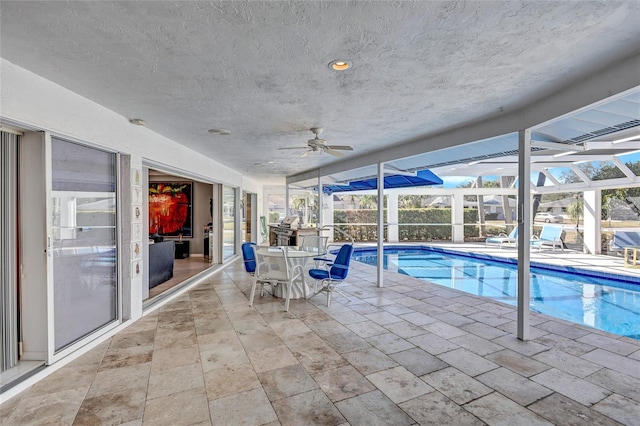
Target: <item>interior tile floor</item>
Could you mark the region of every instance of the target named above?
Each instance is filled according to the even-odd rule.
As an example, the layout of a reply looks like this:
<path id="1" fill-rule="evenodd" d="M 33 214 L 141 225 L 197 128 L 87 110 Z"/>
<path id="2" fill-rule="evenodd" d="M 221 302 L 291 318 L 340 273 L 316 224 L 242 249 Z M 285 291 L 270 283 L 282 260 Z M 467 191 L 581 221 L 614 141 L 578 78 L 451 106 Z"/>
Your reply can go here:
<path id="1" fill-rule="evenodd" d="M 184 259 L 174 259 L 173 277 L 170 279 L 150 289 L 149 290 L 149 299 L 152 299 L 160 294 L 177 286 L 187 279 L 203 271 L 212 266 L 208 258 L 195 256 L 191 256 Z"/>
<path id="2" fill-rule="evenodd" d="M 48 424 L 67 425 L 127 424 L 132 425 L 448 425 L 543 425 L 640 425 L 640 342 L 532 313 L 531 341 L 518 341 L 516 335 L 516 312 L 513 307 L 390 272 L 384 274 L 384 288 L 375 287 L 375 268 L 355 262 L 343 287 L 351 301 L 336 296 L 328 308 L 323 294 L 308 300 L 292 300 L 290 312 L 284 312 L 284 301 L 269 296 L 257 297 L 253 308 L 248 303 L 251 278 L 244 272 L 241 259 L 153 312 L 0 406 L 2 425 Z"/>

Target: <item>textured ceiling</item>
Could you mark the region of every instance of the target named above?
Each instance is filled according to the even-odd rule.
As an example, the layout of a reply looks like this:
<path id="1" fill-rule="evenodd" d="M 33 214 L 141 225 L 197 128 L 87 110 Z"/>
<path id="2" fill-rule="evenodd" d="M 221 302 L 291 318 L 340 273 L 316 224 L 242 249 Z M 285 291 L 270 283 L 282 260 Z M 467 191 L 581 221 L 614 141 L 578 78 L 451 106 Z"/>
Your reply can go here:
<path id="1" fill-rule="evenodd" d="M 303 150 L 277 151 L 282 147 L 304 146 L 312 136 L 309 127 L 324 127 L 323 137 L 329 144 L 354 146 L 347 156 L 356 156 L 519 108 L 561 87 L 640 51 L 640 2 L 593 1 L 505 2 L 424 1 L 416 2 L 153 2 L 45 2 L 1 1 L 0 55 L 9 61 L 83 95 L 127 117 L 144 118 L 148 128 L 256 178 L 290 175 L 337 160 L 328 154 L 312 153 L 302 159 Z M 352 69 L 338 74 L 327 66 L 337 58 L 352 61 Z M 229 129 L 230 135 L 211 135 L 210 128 Z"/>

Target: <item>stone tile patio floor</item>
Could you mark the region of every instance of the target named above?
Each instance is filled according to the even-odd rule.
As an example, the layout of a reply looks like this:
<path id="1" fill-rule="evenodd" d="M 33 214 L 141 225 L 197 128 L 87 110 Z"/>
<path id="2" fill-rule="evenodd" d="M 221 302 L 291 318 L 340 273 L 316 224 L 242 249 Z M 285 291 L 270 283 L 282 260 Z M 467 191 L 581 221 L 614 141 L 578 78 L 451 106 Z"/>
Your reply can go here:
<path id="1" fill-rule="evenodd" d="M 172 425 L 427 425 L 518 425 L 550 424 L 567 425 L 640 424 L 640 342 L 533 313 L 530 342 L 516 340 L 516 313 L 513 307 L 393 273 L 385 273 L 385 288 L 375 287 L 375 268 L 355 262 L 343 288 L 352 300 L 336 297 L 327 309 L 324 294 L 308 300 L 292 300 L 290 312 L 285 314 L 283 301 L 266 295 L 249 308 L 248 297 L 251 281 L 239 260 L 132 325 L 0 406 L 2 425 L 48 424 L 65 425 L 127 424 Z"/>

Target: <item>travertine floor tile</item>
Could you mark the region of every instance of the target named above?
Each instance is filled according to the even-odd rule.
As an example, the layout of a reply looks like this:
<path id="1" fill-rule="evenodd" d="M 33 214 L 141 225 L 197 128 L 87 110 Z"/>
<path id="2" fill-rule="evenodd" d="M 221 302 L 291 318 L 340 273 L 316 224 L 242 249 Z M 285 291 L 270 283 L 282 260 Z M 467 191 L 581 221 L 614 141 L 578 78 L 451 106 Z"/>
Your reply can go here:
<path id="1" fill-rule="evenodd" d="M 76 367 L 66 366 L 40 381 L 32 386 L 29 392 L 30 396 L 40 395 L 58 392 L 66 390 L 88 386 L 96 379 L 98 365 L 81 366 Z"/>
<path id="2" fill-rule="evenodd" d="M 483 356 L 503 350 L 503 347 L 488 340 L 471 333 L 466 334 L 455 338 L 450 339 L 450 341 L 478 355 Z"/>
<path id="3" fill-rule="evenodd" d="M 637 424 L 640 417 L 640 403 L 616 394 L 614 394 L 596 404 L 593 408 L 597 411 L 624 424 Z"/>
<path id="4" fill-rule="evenodd" d="M 603 368 L 597 372 L 585 378 L 589 382 L 618 394 L 634 400 L 640 403 L 640 380 L 618 372 L 611 370 L 607 368 Z"/>
<path id="5" fill-rule="evenodd" d="M 389 354 L 398 352 L 413 348 L 415 345 L 404 339 L 392 333 L 383 334 L 374 336 L 368 338 L 367 341 L 385 354 Z"/>
<path id="6" fill-rule="evenodd" d="M 153 399 L 147 400 L 144 411 L 143 424 L 152 425 L 193 425 L 204 422 L 208 423 L 210 420 L 209 405 L 203 388 L 199 388 L 173 394 Z"/>
<path id="7" fill-rule="evenodd" d="M 438 357 L 453 367 L 458 369 L 468 375 L 473 377 L 478 375 L 495 369 L 499 367 L 498 365 L 465 349 L 462 348 L 440 354 Z"/>
<path id="8" fill-rule="evenodd" d="M 434 389 L 423 381 L 407 370 L 402 365 L 394 368 L 371 374 L 365 377 L 371 382 L 396 404 L 403 402 L 434 391 Z"/>
<path id="9" fill-rule="evenodd" d="M 211 401 L 210 400 L 209 407 L 212 424 L 224 426 L 244 424 L 249 425 L 261 425 L 277 421 L 277 416 L 262 387 L 248 391 L 231 395 Z"/>
<path id="10" fill-rule="evenodd" d="M 451 367 L 441 370 L 422 376 L 423 380 L 430 385 L 458 404 L 464 404 L 485 395 L 489 394 L 494 391 L 480 382 L 453 368 Z"/>
<path id="11" fill-rule="evenodd" d="M 302 393 L 318 388 L 318 385 L 303 367 L 299 364 L 296 364 L 288 366 L 270 370 L 259 374 L 258 376 L 267 395 L 271 401 L 274 401 Z"/>
<path id="12" fill-rule="evenodd" d="M 530 378 L 540 384 L 572 399 L 584 405 L 589 406 L 595 404 L 611 394 L 611 392 L 607 390 L 557 369 L 551 369 Z"/>
<path id="13" fill-rule="evenodd" d="M 154 349 L 153 345 L 148 345 L 144 346 L 134 346 L 130 347 L 109 349 L 106 353 L 99 367 L 99 372 L 107 369 L 118 368 L 151 362 L 154 355 Z"/>
<path id="14" fill-rule="evenodd" d="M 186 365 L 200 363 L 200 355 L 197 346 L 193 346 L 186 349 L 171 349 L 157 350 L 153 352 L 152 367 L 152 371 L 157 371 L 164 370 Z"/>
<path id="15" fill-rule="evenodd" d="M 118 424 L 132 421 L 143 418 L 146 394 L 146 389 L 140 388 L 127 389 L 117 393 L 112 393 L 91 397 L 84 399 L 73 424 L 78 425 L 103 424 Z"/>
<path id="16" fill-rule="evenodd" d="M 388 355 L 399 364 L 415 375 L 420 376 L 448 367 L 449 365 L 437 357 L 427 353 L 419 348 L 415 348 Z"/>
<path id="17" fill-rule="evenodd" d="M 354 333 L 350 331 L 346 332 L 347 333 L 333 334 L 325 337 L 325 341 L 339 353 L 349 352 L 355 350 L 363 349 L 370 346 L 370 345 L 366 340 Z"/>
<path id="18" fill-rule="evenodd" d="M 344 417 L 321 390 L 317 389 L 301 394 L 278 400 L 272 404 L 278 416 L 279 421 L 283 426 L 314 425 L 335 425 L 344 422 Z"/>
<path id="19" fill-rule="evenodd" d="M 346 360 L 363 374 L 367 375 L 368 374 L 379 371 L 397 366 L 398 364 L 388 356 L 375 348 L 370 347 L 365 349 L 349 352 L 342 354 Z"/>
<path id="20" fill-rule="evenodd" d="M 259 373 L 284 367 L 297 364 L 299 362 L 287 346 L 283 345 L 271 347 L 265 349 L 253 351 L 248 353 L 249 358 L 254 370 Z"/>
<path id="21" fill-rule="evenodd" d="M 2 425 L 39 425 L 50 424 L 54 425 L 59 424 L 68 425 L 72 424 L 81 406 L 88 387 L 84 386 L 78 388 L 72 389 L 30 397 L 26 396 L 22 398 L 13 410 L 8 419 L 2 419 Z"/>
<path id="22" fill-rule="evenodd" d="M 505 368 L 499 368 L 483 374 L 476 377 L 477 380 L 501 393 L 521 405 L 526 406 L 552 393 L 552 391 L 532 381 Z"/>
<path id="23" fill-rule="evenodd" d="M 558 350 L 549 350 L 536 355 L 533 358 L 546 364 L 552 366 L 577 377 L 583 378 L 596 372 L 603 367 L 578 357 L 574 356 Z"/>
<path id="24" fill-rule="evenodd" d="M 121 368 L 105 370 L 98 372 L 87 394 L 87 397 L 93 397 L 113 393 L 120 393 L 128 389 L 137 388 L 146 391 L 151 370 L 151 363 L 145 363 Z"/>
<path id="25" fill-rule="evenodd" d="M 207 399 L 212 400 L 261 387 L 260 381 L 250 364 L 236 366 L 217 370 L 210 371 L 204 374 L 205 385 L 207 392 Z"/>
<path id="26" fill-rule="evenodd" d="M 557 393 L 553 394 L 541 400 L 530 405 L 528 408 L 542 417 L 557 425 L 576 426 L 582 426 L 587 425 L 592 426 L 606 426 L 615 424 L 612 419 L 601 414 L 596 411 Z"/>
<path id="27" fill-rule="evenodd" d="M 410 417 L 380 391 L 376 390 L 365 394 L 344 400 L 336 403 L 336 406 L 345 417 L 351 426 L 390 425 L 399 426 L 412 425 L 416 423 Z"/>
<path id="28" fill-rule="evenodd" d="M 314 375 L 315 381 L 319 384 L 321 389 L 325 392 L 331 401 L 335 402 L 375 390 L 375 388 L 366 378 L 351 365 L 347 365 L 336 369 L 322 371 Z"/>
<path id="29" fill-rule="evenodd" d="M 541 425 L 550 426 L 554 424 L 550 422 L 496 392 L 475 400 L 465 405 L 464 408 L 488 424 L 500 426 L 511 426 L 515 424 L 524 425 Z"/>
<path id="30" fill-rule="evenodd" d="M 365 338 L 381 334 L 388 333 L 387 329 L 379 325 L 372 322 L 360 322 L 347 325 L 348 330 L 349 329 L 361 337 Z"/>
<path id="31" fill-rule="evenodd" d="M 544 364 L 526 356 L 508 349 L 506 349 L 501 351 L 490 354 L 485 357 L 486 359 L 511 370 L 525 377 L 529 377 L 547 370 L 551 368 L 551 366 Z"/>
<path id="32" fill-rule="evenodd" d="M 626 342 L 596 333 L 591 333 L 577 339 L 578 342 L 584 343 L 607 350 L 608 352 L 612 352 L 624 356 L 628 355 L 638 350 L 637 346 Z"/>
<path id="33" fill-rule="evenodd" d="M 411 343 L 419 347 L 429 353 L 433 355 L 437 355 L 446 352 L 459 348 L 459 346 L 441 337 L 431 333 L 427 333 L 425 334 L 407 339 Z"/>
<path id="34" fill-rule="evenodd" d="M 438 426 L 445 425 L 468 426 L 479 426 L 484 425 L 484 423 L 460 406 L 445 396 L 438 392 L 432 392 L 399 404 L 400 407 L 416 421 L 419 425 L 429 425 Z"/>
<path id="35" fill-rule="evenodd" d="M 147 399 L 162 397 L 194 389 L 200 389 L 204 394 L 204 381 L 202 373 L 202 367 L 198 364 L 189 364 L 189 365 L 177 367 L 172 369 L 155 371 L 150 374 L 148 388 Z"/>
<path id="36" fill-rule="evenodd" d="M 402 321 L 394 323 L 384 325 L 385 329 L 398 336 L 405 339 L 425 334 L 428 332 L 423 327 L 416 325 L 406 321 Z M 376 334 L 382 334 L 381 332 Z"/>

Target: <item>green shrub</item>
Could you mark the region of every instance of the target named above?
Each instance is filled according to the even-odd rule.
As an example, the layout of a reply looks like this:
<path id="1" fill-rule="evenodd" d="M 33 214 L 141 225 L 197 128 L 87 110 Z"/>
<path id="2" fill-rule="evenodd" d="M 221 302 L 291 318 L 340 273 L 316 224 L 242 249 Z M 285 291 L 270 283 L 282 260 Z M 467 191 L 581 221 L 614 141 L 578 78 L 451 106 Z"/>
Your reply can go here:
<path id="1" fill-rule="evenodd" d="M 398 220 L 400 224 L 398 231 L 399 241 L 450 241 L 452 237 L 451 208 L 410 208 L 398 210 Z M 334 210 L 334 223 L 338 228 L 352 236 L 356 242 L 377 242 L 377 210 L 361 209 L 359 210 Z M 464 209 L 464 223 L 477 223 L 477 209 Z M 478 236 L 478 226 L 464 226 L 464 234 L 466 238 Z M 338 232 L 334 232 L 334 240 L 342 242 L 346 238 Z M 388 237 L 386 226 L 384 232 L 384 238 Z M 385 208 L 384 217 L 386 222 L 387 212 Z"/>

